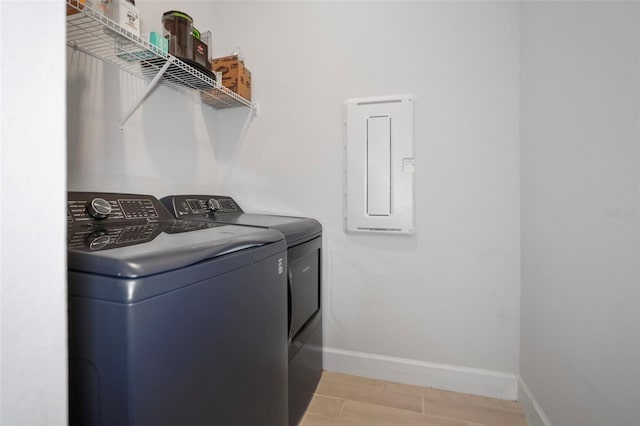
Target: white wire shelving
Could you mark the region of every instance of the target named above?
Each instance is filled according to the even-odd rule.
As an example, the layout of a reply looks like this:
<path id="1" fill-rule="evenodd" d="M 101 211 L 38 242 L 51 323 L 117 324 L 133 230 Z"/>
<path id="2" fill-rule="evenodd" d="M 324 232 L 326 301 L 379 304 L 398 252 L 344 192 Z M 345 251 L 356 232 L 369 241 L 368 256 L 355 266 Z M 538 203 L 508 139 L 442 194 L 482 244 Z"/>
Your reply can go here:
<path id="1" fill-rule="evenodd" d="M 256 105 L 226 88 L 196 68 L 165 52 L 124 28 L 98 11 L 85 4 L 79 3 L 75 0 L 66 0 L 68 9 L 73 9 L 78 12 L 67 16 L 67 45 L 93 57 L 112 64 L 134 75 L 150 81 L 141 97 L 124 116 L 121 122 L 121 128 L 158 83 L 167 84 L 180 91 L 199 91 L 202 102 L 215 108 L 225 108 L 243 106 L 256 111 Z"/>

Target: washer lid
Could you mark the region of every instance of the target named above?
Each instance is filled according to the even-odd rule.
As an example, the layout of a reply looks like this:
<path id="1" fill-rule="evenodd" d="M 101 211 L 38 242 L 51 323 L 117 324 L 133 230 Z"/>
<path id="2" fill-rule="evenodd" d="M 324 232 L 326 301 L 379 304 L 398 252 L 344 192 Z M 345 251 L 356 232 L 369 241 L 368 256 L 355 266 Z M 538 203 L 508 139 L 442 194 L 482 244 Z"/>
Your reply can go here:
<path id="1" fill-rule="evenodd" d="M 284 237 L 276 230 L 207 223 L 171 220 L 165 221 L 131 224 L 125 223 L 100 226 L 69 226 L 68 231 L 68 264 L 69 270 L 126 278 L 142 277 L 185 267 L 208 259 L 281 241 Z M 251 262 L 251 256 L 247 256 L 247 262 Z"/>

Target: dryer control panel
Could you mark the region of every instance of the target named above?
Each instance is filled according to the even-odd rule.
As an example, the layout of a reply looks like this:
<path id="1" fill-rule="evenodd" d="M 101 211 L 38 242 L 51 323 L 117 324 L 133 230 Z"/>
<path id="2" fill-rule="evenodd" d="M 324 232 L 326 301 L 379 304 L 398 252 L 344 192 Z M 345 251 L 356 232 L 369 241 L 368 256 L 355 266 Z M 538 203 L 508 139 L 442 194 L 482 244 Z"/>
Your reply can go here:
<path id="1" fill-rule="evenodd" d="M 120 222 L 149 222 L 173 219 L 156 197 L 148 195 L 109 193 L 75 192 L 68 192 L 68 201 L 67 222 L 71 224 L 113 223 Z"/>
<path id="2" fill-rule="evenodd" d="M 190 217 L 224 213 L 242 213 L 243 211 L 231 197 L 214 195 L 179 195 L 166 197 L 161 200 L 165 207 L 174 213 L 175 217 L 181 219 Z"/>

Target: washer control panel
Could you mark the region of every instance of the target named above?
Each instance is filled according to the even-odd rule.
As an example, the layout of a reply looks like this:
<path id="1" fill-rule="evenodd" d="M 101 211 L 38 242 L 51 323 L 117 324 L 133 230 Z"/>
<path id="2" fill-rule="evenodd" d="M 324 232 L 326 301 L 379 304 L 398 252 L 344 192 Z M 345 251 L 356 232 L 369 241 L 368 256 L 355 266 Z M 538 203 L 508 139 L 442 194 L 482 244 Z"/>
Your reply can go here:
<path id="1" fill-rule="evenodd" d="M 176 218 L 184 218 L 222 213 L 242 213 L 243 211 L 231 197 L 214 195 L 180 195 L 166 197 L 161 200 L 165 207 L 174 213 Z"/>
<path id="2" fill-rule="evenodd" d="M 101 222 L 94 222 L 85 226 L 68 226 L 68 248 L 83 251 L 99 251 L 135 245 L 152 241 L 162 233 L 175 234 L 201 230 L 221 226 L 213 223 L 173 220 L 158 222 L 124 222 L 105 225 Z"/>
<path id="3" fill-rule="evenodd" d="M 104 223 L 141 221 L 146 222 L 173 219 L 169 213 L 155 197 L 149 195 L 108 193 L 74 192 L 68 192 L 68 201 L 67 222 L 75 224 L 103 222 Z"/>
<path id="4" fill-rule="evenodd" d="M 149 223 L 141 223 L 133 225 L 124 224 L 108 226 L 71 227 L 68 232 L 68 248 L 92 251 L 106 250 L 113 248 L 133 245 L 153 240 L 156 237 L 162 232 L 158 221 Z"/>

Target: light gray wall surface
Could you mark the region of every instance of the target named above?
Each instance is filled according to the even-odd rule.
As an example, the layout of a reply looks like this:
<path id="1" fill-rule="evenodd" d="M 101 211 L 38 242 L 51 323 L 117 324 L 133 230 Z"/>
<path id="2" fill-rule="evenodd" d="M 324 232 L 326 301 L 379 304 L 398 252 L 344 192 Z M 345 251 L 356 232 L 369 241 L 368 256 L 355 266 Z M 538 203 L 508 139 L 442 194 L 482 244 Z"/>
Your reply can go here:
<path id="1" fill-rule="evenodd" d="M 156 195 L 195 192 L 231 194 L 248 211 L 285 213 L 316 217 L 324 225 L 324 271 L 325 343 L 329 347 L 377 355 L 512 373 L 518 372 L 519 298 L 518 4 L 498 2 L 466 3 L 450 2 L 191 2 L 182 2 L 179 8 L 193 16 L 196 28 L 213 31 L 214 56 L 225 56 L 240 45 L 252 74 L 253 97 L 259 105 L 259 115 L 251 118 L 244 109 L 216 111 L 161 86 L 119 131 L 118 119 L 143 90 L 145 84 L 81 53 L 68 49 L 69 101 L 69 189 L 152 193 Z M 347 236 L 342 230 L 343 103 L 347 98 L 416 93 L 417 97 L 417 235 L 413 237 Z M 172 2 L 138 1 L 144 31 L 162 31 L 160 17 L 164 11 L 177 8 Z"/>
<path id="2" fill-rule="evenodd" d="M 240 151 L 221 181 L 226 191 L 240 196 L 249 209 L 285 209 L 320 218 L 325 232 L 324 298 L 325 342 L 328 347 L 365 353 L 508 372 L 518 372 L 519 294 L 518 5 L 499 2 L 223 2 L 218 5 L 214 28 L 220 54 L 230 53 L 237 44 L 243 49 L 253 73 L 255 94 L 261 110 L 242 141 L 234 141 Z M 343 151 L 342 103 L 348 98 L 400 94 L 417 94 L 416 158 L 417 236 L 411 237 L 344 235 L 342 219 Z"/>
<path id="3" fill-rule="evenodd" d="M 522 83 L 521 102 L 521 186 L 522 272 L 520 374 L 554 426 L 634 426 L 640 424 L 639 406 L 640 328 L 639 306 L 640 264 L 639 236 L 640 46 L 640 4 L 636 2 L 528 2 L 522 5 L 521 56 Z"/>
<path id="4" fill-rule="evenodd" d="M 49 1 L 0 1 L 0 171 L 0 424 L 8 426 L 42 426 L 67 424 L 66 250 L 65 114 L 64 21 L 64 3 Z M 41 48 L 25 30 L 28 26 L 46 39 L 46 48 Z"/>
<path id="5" fill-rule="evenodd" d="M 215 56 L 227 55 L 239 44 L 253 73 L 254 99 L 260 103 L 260 115 L 251 119 L 243 110 L 215 111 L 169 89 L 159 88 L 119 132 L 119 117 L 144 90 L 144 83 L 84 55 L 68 50 L 69 138 L 69 189 L 147 192 L 160 196 L 176 192 L 220 192 L 232 194 L 247 210 L 291 213 L 318 217 L 325 227 L 326 342 L 337 349 L 520 373 L 554 425 L 638 425 L 638 344 L 640 337 L 638 310 L 639 158 L 638 3 L 600 2 L 581 3 L 435 2 L 416 3 L 262 2 L 185 2 L 180 5 L 195 16 L 198 28 L 213 30 Z M 342 151 L 341 106 L 345 98 L 408 92 L 418 94 L 418 236 L 410 238 L 354 237 L 342 233 Z M 160 30 L 159 15 L 175 3 L 139 0 L 144 31 Z M 520 337 L 520 231 L 522 235 L 522 333 Z"/>

